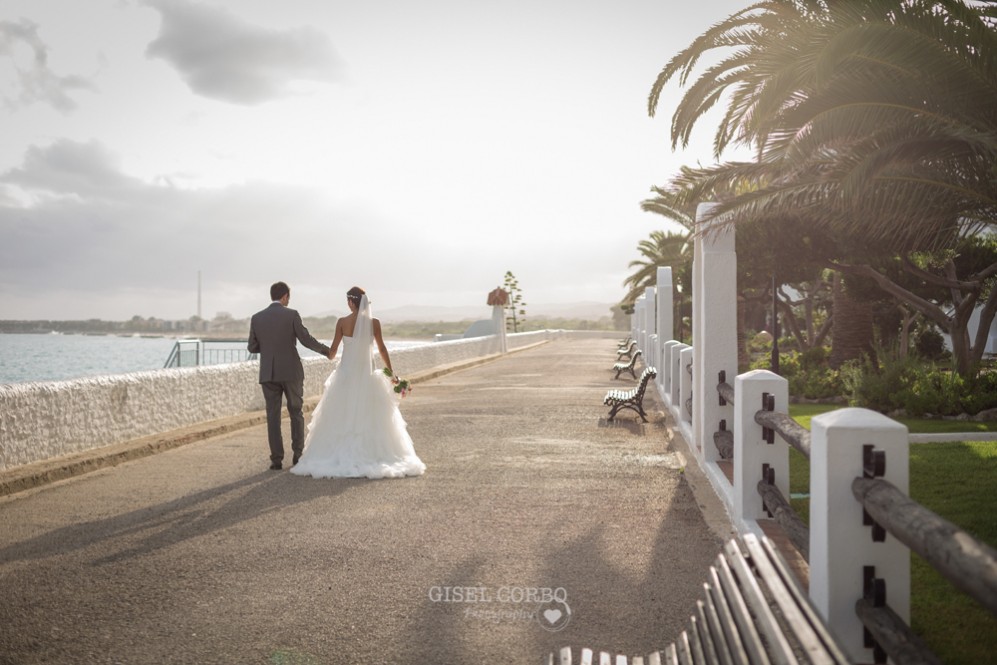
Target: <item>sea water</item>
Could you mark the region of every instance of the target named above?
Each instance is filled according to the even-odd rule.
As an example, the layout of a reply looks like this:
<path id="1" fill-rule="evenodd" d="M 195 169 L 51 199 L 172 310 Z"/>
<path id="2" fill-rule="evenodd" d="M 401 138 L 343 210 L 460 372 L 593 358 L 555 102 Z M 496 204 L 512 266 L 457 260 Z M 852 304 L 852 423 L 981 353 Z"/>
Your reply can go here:
<path id="1" fill-rule="evenodd" d="M 0 384 L 64 380 L 93 376 L 120 374 L 141 371 L 162 369 L 177 340 L 173 338 L 107 335 L 55 334 L 0 334 Z M 230 348 L 245 351 L 246 341 L 234 340 L 222 343 L 213 342 L 210 348 Z M 385 340 L 389 351 L 421 344 L 425 342 Z M 316 353 L 299 345 L 298 349 L 302 358 L 319 357 Z M 331 340 L 321 340 L 328 344 Z"/>

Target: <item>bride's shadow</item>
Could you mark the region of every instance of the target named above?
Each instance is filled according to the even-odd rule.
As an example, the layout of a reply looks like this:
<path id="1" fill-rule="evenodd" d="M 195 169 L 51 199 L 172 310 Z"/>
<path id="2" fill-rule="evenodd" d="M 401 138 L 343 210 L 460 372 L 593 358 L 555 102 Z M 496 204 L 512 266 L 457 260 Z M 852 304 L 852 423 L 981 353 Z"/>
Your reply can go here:
<path id="1" fill-rule="evenodd" d="M 333 482 L 318 483 L 286 473 L 266 471 L 223 485 L 206 489 L 159 505 L 143 507 L 126 513 L 62 527 L 0 549 L 0 561 L 36 560 L 68 553 L 116 539 L 136 543 L 117 552 L 93 560 L 93 565 L 102 565 L 149 553 L 195 538 L 226 529 L 273 511 L 318 498 L 335 496 L 363 483 L 362 479 L 338 479 Z"/>

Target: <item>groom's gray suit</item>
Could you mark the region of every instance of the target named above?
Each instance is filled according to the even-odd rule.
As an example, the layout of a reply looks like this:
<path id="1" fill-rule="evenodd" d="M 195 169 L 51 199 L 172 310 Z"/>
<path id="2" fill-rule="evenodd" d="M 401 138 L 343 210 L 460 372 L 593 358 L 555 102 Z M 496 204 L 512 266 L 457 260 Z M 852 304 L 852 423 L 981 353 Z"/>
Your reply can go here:
<path id="1" fill-rule="evenodd" d="M 304 418 L 302 413 L 304 372 L 295 341 L 299 341 L 306 347 L 327 357 L 330 349 L 310 335 L 297 311 L 275 301 L 267 308 L 252 316 L 247 350 L 260 354 L 259 379 L 265 398 L 271 459 L 278 469 L 284 455 L 284 449 L 280 423 L 281 417 L 282 397 L 286 395 L 291 427 L 292 449 L 295 462 L 302 452 L 304 445 Z"/>

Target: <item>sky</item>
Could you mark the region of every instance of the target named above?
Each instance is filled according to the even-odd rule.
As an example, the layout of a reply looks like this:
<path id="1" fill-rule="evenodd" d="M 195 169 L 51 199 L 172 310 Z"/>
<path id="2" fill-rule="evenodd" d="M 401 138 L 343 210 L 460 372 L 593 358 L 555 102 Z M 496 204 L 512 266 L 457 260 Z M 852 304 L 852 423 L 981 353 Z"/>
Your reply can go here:
<path id="1" fill-rule="evenodd" d="M 485 307 L 486 295 L 513 271 L 527 303 L 619 302 L 637 244 L 655 229 L 670 228 L 665 218 L 640 210 L 652 186 L 664 184 L 684 164 L 712 164 L 712 127 L 704 123 L 686 150 L 671 151 L 670 117 L 683 89 L 669 85 L 654 119 L 647 114 L 647 97 L 655 77 L 673 55 L 713 24 L 749 3 L 726 0 L 421 0 L 280 0 L 0 0 L 0 319 L 184 319 L 197 314 L 200 273 L 202 317 L 247 317 L 269 303 L 269 285 L 280 279 L 291 285 L 291 304 L 305 316 L 345 311 L 345 291 L 355 284 L 367 289 L 374 311 L 412 305 Z"/>

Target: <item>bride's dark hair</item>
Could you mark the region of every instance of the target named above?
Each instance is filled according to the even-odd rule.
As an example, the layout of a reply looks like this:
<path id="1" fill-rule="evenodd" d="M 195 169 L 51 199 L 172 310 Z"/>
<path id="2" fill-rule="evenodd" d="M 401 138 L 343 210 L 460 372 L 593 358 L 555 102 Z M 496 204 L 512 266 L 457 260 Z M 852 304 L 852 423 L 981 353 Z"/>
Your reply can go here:
<path id="1" fill-rule="evenodd" d="M 363 289 L 357 286 L 353 286 L 347 293 L 347 299 L 353 302 L 358 308 L 362 297 L 365 293 Z"/>

